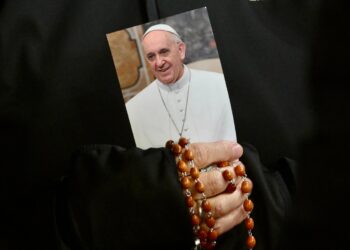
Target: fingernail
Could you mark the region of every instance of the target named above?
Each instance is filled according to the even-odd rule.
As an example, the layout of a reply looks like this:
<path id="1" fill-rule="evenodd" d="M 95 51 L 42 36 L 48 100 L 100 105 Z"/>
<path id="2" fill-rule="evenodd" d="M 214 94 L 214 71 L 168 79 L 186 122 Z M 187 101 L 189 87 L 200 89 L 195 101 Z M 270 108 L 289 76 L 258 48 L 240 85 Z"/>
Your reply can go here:
<path id="1" fill-rule="evenodd" d="M 243 149 L 241 145 L 237 143 L 236 143 L 234 144 L 233 145 L 233 151 L 236 156 L 239 157 L 243 154 Z"/>

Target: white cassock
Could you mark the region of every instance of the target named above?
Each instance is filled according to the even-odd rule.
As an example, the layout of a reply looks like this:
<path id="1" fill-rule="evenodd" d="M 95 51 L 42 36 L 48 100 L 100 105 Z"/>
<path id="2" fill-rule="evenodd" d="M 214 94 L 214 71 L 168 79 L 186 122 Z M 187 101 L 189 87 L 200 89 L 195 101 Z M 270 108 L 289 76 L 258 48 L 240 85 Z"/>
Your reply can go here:
<path id="1" fill-rule="evenodd" d="M 177 142 L 180 136 L 181 130 L 183 137 L 189 138 L 191 143 L 196 142 L 209 142 L 221 140 L 225 140 L 236 141 L 236 132 L 229 98 L 223 74 L 205 71 L 190 69 L 185 65 L 184 75 L 177 82 L 170 84 L 164 84 L 157 80 L 154 81 L 126 103 L 126 106 L 134 137 L 137 147 L 144 149 L 152 147 L 164 147 L 166 142 L 171 139 Z"/>

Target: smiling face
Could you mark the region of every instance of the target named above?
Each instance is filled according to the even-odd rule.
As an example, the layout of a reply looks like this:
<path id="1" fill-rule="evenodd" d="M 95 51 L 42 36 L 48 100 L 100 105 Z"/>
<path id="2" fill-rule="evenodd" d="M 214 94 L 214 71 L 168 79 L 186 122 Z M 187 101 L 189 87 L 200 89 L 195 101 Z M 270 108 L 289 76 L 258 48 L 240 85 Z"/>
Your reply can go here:
<path id="1" fill-rule="evenodd" d="M 180 79 L 184 72 L 183 61 L 185 57 L 185 51 L 186 47 L 184 43 L 178 39 L 175 35 L 166 31 L 156 30 L 147 34 L 144 38 L 142 42 L 143 47 L 146 58 L 151 67 L 153 73 L 156 78 L 160 81 L 165 84 L 173 83 Z"/>

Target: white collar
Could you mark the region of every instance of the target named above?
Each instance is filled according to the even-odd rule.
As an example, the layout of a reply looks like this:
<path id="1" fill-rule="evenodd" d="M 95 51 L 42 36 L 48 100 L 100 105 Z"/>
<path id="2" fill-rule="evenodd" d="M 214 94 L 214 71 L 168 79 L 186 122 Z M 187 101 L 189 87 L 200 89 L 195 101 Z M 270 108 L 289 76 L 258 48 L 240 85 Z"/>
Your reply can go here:
<path id="1" fill-rule="evenodd" d="M 173 83 L 168 84 L 164 84 L 157 79 L 156 82 L 157 84 L 162 90 L 170 92 L 172 91 L 179 90 L 188 85 L 190 81 L 190 71 L 186 65 L 184 65 L 184 72 L 181 78 L 177 81 Z"/>

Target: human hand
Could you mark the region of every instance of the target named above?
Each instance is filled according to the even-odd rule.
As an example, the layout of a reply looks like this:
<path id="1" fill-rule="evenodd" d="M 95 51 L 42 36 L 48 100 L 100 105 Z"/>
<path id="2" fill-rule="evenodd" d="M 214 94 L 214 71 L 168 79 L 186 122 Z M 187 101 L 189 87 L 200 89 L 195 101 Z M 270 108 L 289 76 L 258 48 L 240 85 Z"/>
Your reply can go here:
<path id="1" fill-rule="evenodd" d="M 194 143 L 189 145 L 189 149 L 193 152 L 194 158 L 194 164 L 201 172 L 199 179 L 204 185 L 206 198 L 211 204 L 213 216 L 216 221 L 214 229 L 221 235 L 242 222 L 247 216 L 249 212 L 246 211 L 243 206 L 244 201 L 247 200 L 252 188 L 252 182 L 246 177 L 243 178 L 235 174 L 234 167 L 239 165 L 244 168 L 244 165 L 239 160 L 243 153 L 243 149 L 239 144 L 227 141 L 217 141 L 219 142 L 205 143 Z M 225 171 L 229 171 L 235 181 L 236 191 L 230 193 L 226 192 L 228 181 L 224 179 L 223 174 Z M 196 210 L 201 201 L 202 195 L 197 192 L 192 187 L 192 192 L 193 196 L 196 201 Z M 223 161 L 230 163 L 229 166 L 218 168 L 220 167 L 210 167 L 210 171 L 206 171 L 208 166 Z M 243 181 L 245 181 L 244 185 L 248 185 L 248 193 L 241 192 L 241 186 Z"/>

